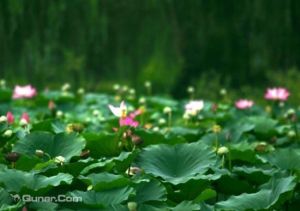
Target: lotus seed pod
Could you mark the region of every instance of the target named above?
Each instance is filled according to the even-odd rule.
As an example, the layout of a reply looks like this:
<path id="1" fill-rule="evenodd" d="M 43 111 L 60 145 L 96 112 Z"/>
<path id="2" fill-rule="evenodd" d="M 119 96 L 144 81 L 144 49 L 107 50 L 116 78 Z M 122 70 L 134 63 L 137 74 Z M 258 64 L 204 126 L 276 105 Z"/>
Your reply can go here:
<path id="1" fill-rule="evenodd" d="M 120 89 L 120 85 L 118 84 L 114 84 L 113 87 L 114 90 L 117 91 Z"/>
<path id="2" fill-rule="evenodd" d="M 45 156 L 44 155 L 44 151 L 40 150 L 36 150 L 35 152 L 36 156 L 41 157 Z"/>
<path id="3" fill-rule="evenodd" d="M 19 159 L 20 155 L 19 153 L 15 152 L 9 152 L 11 153 L 7 153 L 5 156 L 5 159 L 10 162 L 14 162 L 13 163 L 17 161 Z"/>
<path id="4" fill-rule="evenodd" d="M 79 88 L 77 91 L 78 96 L 79 95 L 83 95 L 85 92 L 86 91 L 82 88 Z"/>
<path id="5" fill-rule="evenodd" d="M 148 88 L 152 86 L 151 82 L 150 81 L 146 81 L 144 84 L 146 88 Z"/>
<path id="6" fill-rule="evenodd" d="M 296 135 L 295 131 L 292 130 L 288 132 L 288 136 L 289 138 L 293 138 L 297 136 Z"/>
<path id="7" fill-rule="evenodd" d="M 57 163 L 62 165 L 65 161 L 65 158 L 62 156 L 59 156 L 55 157 L 54 161 Z"/>
<path id="8" fill-rule="evenodd" d="M 6 138 L 8 138 L 12 136 L 13 132 L 13 131 L 9 129 L 5 131 L 2 136 Z"/>
<path id="9" fill-rule="evenodd" d="M 63 117 L 64 113 L 63 112 L 59 110 L 59 111 L 56 112 L 56 117 L 60 118 Z"/>
<path id="10" fill-rule="evenodd" d="M 127 206 L 129 210 L 130 211 L 136 211 L 137 209 L 137 203 L 135 202 L 128 202 Z"/>
<path id="11" fill-rule="evenodd" d="M 223 88 L 223 89 L 220 90 L 220 95 L 224 96 L 227 95 L 227 90 Z"/>
<path id="12" fill-rule="evenodd" d="M 223 155 L 228 153 L 229 151 L 227 147 L 223 146 L 219 148 L 218 147 L 217 154 L 219 155 Z"/>
<path id="13" fill-rule="evenodd" d="M 68 91 L 71 87 L 69 83 L 65 83 L 62 87 L 61 90 L 64 92 Z"/>
<path id="14" fill-rule="evenodd" d="M 166 107 L 162 110 L 164 111 L 162 112 L 167 114 L 172 112 L 172 111 L 171 107 Z"/>
<path id="15" fill-rule="evenodd" d="M 166 124 L 167 121 L 163 118 L 160 118 L 158 121 L 159 126 L 160 125 L 162 125 Z"/>
<path id="16" fill-rule="evenodd" d="M 7 122 L 7 117 L 5 116 L 0 116 L 0 123 Z"/>
<path id="17" fill-rule="evenodd" d="M 191 94 L 195 92 L 195 91 L 194 87 L 190 86 L 187 88 L 187 92 Z"/>
<path id="18" fill-rule="evenodd" d="M 139 104 L 145 104 L 146 100 L 144 97 L 141 97 L 139 100 Z"/>

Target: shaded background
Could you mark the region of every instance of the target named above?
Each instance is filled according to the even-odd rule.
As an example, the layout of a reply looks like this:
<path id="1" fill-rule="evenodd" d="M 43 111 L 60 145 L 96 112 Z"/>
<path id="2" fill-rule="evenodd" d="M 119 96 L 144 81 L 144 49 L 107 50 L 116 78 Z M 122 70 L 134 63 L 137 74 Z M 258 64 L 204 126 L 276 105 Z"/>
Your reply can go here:
<path id="1" fill-rule="evenodd" d="M 70 81 L 75 87 L 84 86 L 91 90 L 106 89 L 116 82 L 128 84 L 137 88 L 142 87 L 145 80 L 152 80 L 155 91 L 170 93 L 177 97 L 184 97 L 187 85 L 195 85 L 203 97 L 216 97 L 216 90 L 225 87 L 239 93 L 239 95 L 261 95 L 267 85 L 283 85 L 295 91 L 300 78 L 298 70 L 300 63 L 300 0 L 229 0 L 225 1 L 209 0 L 73 0 L 0 0 L 0 76 L 13 83 L 23 83 L 30 82 L 39 87 L 53 86 Z"/>

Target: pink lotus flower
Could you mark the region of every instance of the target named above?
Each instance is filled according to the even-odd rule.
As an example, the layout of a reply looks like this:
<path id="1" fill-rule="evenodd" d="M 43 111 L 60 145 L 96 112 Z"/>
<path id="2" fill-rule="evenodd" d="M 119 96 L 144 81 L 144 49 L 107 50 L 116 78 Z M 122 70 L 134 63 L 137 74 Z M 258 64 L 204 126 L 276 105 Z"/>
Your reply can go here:
<path id="1" fill-rule="evenodd" d="M 28 113 L 24 112 L 21 117 L 21 122 L 22 120 L 27 122 L 28 124 L 30 122 L 30 118 Z"/>
<path id="2" fill-rule="evenodd" d="M 7 117 L 7 121 L 9 124 L 13 124 L 14 122 L 14 116 L 12 112 L 7 112 L 6 117 Z"/>
<path id="3" fill-rule="evenodd" d="M 288 98 L 290 94 L 287 89 L 280 87 L 276 88 L 268 88 L 265 94 L 265 99 L 269 100 L 273 100 L 286 101 Z"/>
<path id="4" fill-rule="evenodd" d="M 19 85 L 15 86 L 13 94 L 13 99 L 31 98 L 33 98 L 37 93 L 35 88 L 30 85 L 22 86 L 17 86 Z"/>
<path id="5" fill-rule="evenodd" d="M 127 107 L 124 101 L 122 101 L 120 105 L 120 107 L 116 107 L 111 105 L 108 105 L 109 108 L 114 115 L 120 118 L 119 121 L 120 126 L 126 126 L 137 127 L 139 124 L 139 122 L 134 120 L 134 119 L 137 115 L 141 114 L 141 110 L 134 111 L 134 112 L 129 114 L 129 116 L 127 116 Z"/>
<path id="6" fill-rule="evenodd" d="M 250 100 L 245 99 L 241 99 L 235 102 L 235 104 L 236 108 L 241 109 L 241 110 L 251 108 L 253 106 L 254 102 Z"/>
<path id="7" fill-rule="evenodd" d="M 139 124 L 139 122 L 134 120 L 134 119 L 130 117 L 126 117 L 124 118 L 120 118 L 119 122 L 120 126 L 126 126 L 137 127 Z"/>

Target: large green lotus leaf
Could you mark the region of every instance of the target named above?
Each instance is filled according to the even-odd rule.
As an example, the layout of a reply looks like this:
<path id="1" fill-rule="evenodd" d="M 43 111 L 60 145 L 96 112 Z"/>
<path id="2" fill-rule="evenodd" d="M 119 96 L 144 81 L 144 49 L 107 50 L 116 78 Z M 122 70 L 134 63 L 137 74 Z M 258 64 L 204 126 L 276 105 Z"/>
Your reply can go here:
<path id="1" fill-rule="evenodd" d="M 198 204 L 194 204 L 193 202 L 189 201 L 184 201 L 182 202 L 172 209 L 174 211 L 188 211 L 186 210 L 192 211 L 196 211 L 200 210 L 200 205 Z"/>
<path id="2" fill-rule="evenodd" d="M 254 116 L 248 118 L 249 123 L 255 124 L 254 125 L 254 130 L 257 134 L 265 136 L 269 136 L 275 133 L 276 131 L 276 126 L 278 122 L 278 121 L 265 116 Z"/>
<path id="3" fill-rule="evenodd" d="M 120 188 L 107 190 L 99 192 L 91 191 L 84 192 L 82 191 L 74 191 L 69 193 L 71 196 L 76 197 L 82 197 L 82 200 L 84 204 L 91 205 L 96 205 L 95 207 L 103 208 L 111 205 L 115 205 L 120 204 L 128 199 L 131 193 L 132 195 L 133 191 L 133 188 L 131 188 L 127 186 L 127 187 Z"/>
<path id="4" fill-rule="evenodd" d="M 214 198 L 217 196 L 217 192 L 214 190 L 210 188 L 208 188 L 203 191 L 201 193 L 194 201 L 194 202 L 198 203 L 209 199 Z"/>
<path id="5" fill-rule="evenodd" d="M 118 143 L 119 143 L 116 135 L 115 134 L 105 133 L 93 133 L 89 132 L 91 133 L 84 133 L 83 135 L 86 140 L 86 144 L 87 144 L 86 148 L 90 150 L 90 153 L 91 157 L 95 158 L 108 157 L 115 156 L 119 154 L 121 149 L 118 147 Z"/>
<path id="6" fill-rule="evenodd" d="M 272 168 L 267 168 L 251 166 L 252 167 L 244 166 L 235 166 L 234 168 L 233 166 L 232 172 L 236 173 L 244 178 L 245 178 L 252 183 L 257 184 L 255 185 L 260 185 L 268 181 L 272 175 L 274 175 L 277 171 L 276 169 Z"/>
<path id="7" fill-rule="evenodd" d="M 141 182 L 135 187 L 136 191 L 136 202 L 140 204 L 141 203 L 152 201 L 163 201 L 167 200 L 167 192 L 165 187 L 159 182 L 155 180 L 151 180 L 149 181 L 145 181 Z"/>
<path id="8" fill-rule="evenodd" d="M 184 200 L 189 201 L 196 200 L 206 188 L 209 188 L 212 182 L 215 182 L 220 179 L 220 178 L 230 174 L 230 172 L 225 169 L 213 168 L 209 171 L 213 170 L 215 172 L 212 174 L 198 175 L 196 176 L 192 179 L 185 183 L 179 184 L 175 186 L 170 190 L 169 188 L 168 191 L 168 199 L 178 203 Z"/>
<path id="9" fill-rule="evenodd" d="M 139 166 L 147 173 L 157 177 L 161 177 L 168 182 L 175 184 L 185 183 L 191 179 L 195 178 L 196 176 L 204 174 L 208 169 L 210 167 L 216 164 L 217 159 L 215 154 L 208 146 L 198 142 L 189 144 L 167 145 L 153 145 L 146 148 L 141 152 L 138 161 Z"/>
<path id="10" fill-rule="evenodd" d="M 242 135 L 245 133 L 250 131 L 254 129 L 255 125 L 244 119 L 242 119 L 238 121 L 233 123 L 229 128 L 227 132 L 230 136 L 230 138 L 231 142 L 235 143 L 241 140 Z"/>
<path id="11" fill-rule="evenodd" d="M 252 163 L 256 163 L 259 161 L 256 157 L 255 146 L 250 144 L 246 141 L 244 141 L 242 142 L 229 145 L 230 151 L 230 155 L 232 160 L 245 161 L 243 162 Z"/>
<path id="12" fill-rule="evenodd" d="M 92 185 L 93 189 L 94 190 L 99 191 L 116 188 L 121 187 L 123 187 L 129 184 L 129 179 L 124 177 L 125 176 L 112 174 L 105 172 L 96 174 L 94 173 L 87 176 L 81 176 L 78 178 L 86 183 L 86 184 L 91 185 Z"/>
<path id="13" fill-rule="evenodd" d="M 2 205 L 7 204 L 5 205 L 11 204 L 12 200 L 13 201 L 10 195 L 7 191 L 2 188 L 0 188 L 0 204 Z"/>
<path id="14" fill-rule="evenodd" d="M 49 177 L 42 175 L 38 175 L 31 172 L 26 172 L 13 169 L 4 169 L 4 170 L 0 172 L 0 183 L 4 185 L 5 189 L 5 190 L 9 191 L 18 192 L 22 190 L 22 188 L 25 188 L 30 190 L 37 191 L 43 188 L 59 186 L 62 183 L 71 184 L 73 177 L 73 176 L 64 173 L 60 173 L 54 176 Z"/>
<path id="15" fill-rule="evenodd" d="M 199 129 L 189 128 L 184 127 L 180 127 L 176 126 L 178 127 L 173 127 L 170 129 L 170 133 L 174 135 L 175 136 L 179 136 L 183 137 L 190 142 L 195 141 L 199 139 L 199 135 L 200 133 Z"/>
<path id="16" fill-rule="evenodd" d="M 282 194 L 289 192 L 293 190 L 296 184 L 294 181 L 296 177 L 288 177 L 284 178 L 273 178 L 267 183 L 261 186 L 259 191 L 255 193 L 244 193 L 240 195 L 236 196 L 231 196 L 228 200 L 216 203 L 216 207 L 223 210 L 257 210 L 268 209 L 274 205 L 279 199 Z"/>
<path id="17" fill-rule="evenodd" d="M 101 159 L 97 162 L 89 165 L 82 170 L 81 173 L 83 175 L 87 174 L 91 172 L 98 172 L 103 170 L 103 168 L 105 168 L 109 166 L 110 168 L 115 167 L 120 172 L 124 173 L 128 168 L 134 159 L 137 155 L 137 151 L 129 152 L 124 152 L 124 151 L 120 153 L 118 157 L 111 158 L 109 159 L 104 159 L 106 158 Z"/>
<path id="18" fill-rule="evenodd" d="M 28 206 L 29 210 L 44 211 L 55 211 L 57 210 L 58 204 L 50 202 L 35 202 L 33 203 L 32 203 Z"/>
<path id="19" fill-rule="evenodd" d="M 74 156 L 79 156 L 81 152 L 85 146 L 85 141 L 83 138 L 79 137 L 74 133 L 70 134 L 62 134 L 64 133 L 54 135 L 50 133 L 46 132 L 33 132 L 17 142 L 13 149 L 13 151 L 28 155 L 34 155 L 36 150 L 41 150 L 49 154 L 51 158 L 55 158 L 57 156 L 63 156 L 66 160 L 66 161 L 70 160 Z"/>
<path id="20" fill-rule="evenodd" d="M 296 149 L 286 148 L 284 149 L 279 149 L 275 151 L 268 154 L 262 155 L 257 155 L 258 158 L 264 162 L 267 162 L 274 166 L 275 166 L 280 169 L 291 170 L 299 170 L 300 168 L 300 149 Z"/>
<path id="21" fill-rule="evenodd" d="M 0 210 L 3 211 L 19 211 L 24 205 L 24 203 L 22 202 L 18 202 L 18 203 L 14 205 L 0 204 Z"/>
<path id="22" fill-rule="evenodd" d="M 181 143 L 185 143 L 185 139 L 182 137 L 174 135 L 173 133 L 165 135 L 160 132 L 149 131 L 142 129 L 137 129 L 135 132 L 135 134 L 141 137 L 143 142 L 142 145 L 143 146 L 153 145 L 158 144 L 172 144 L 170 145 Z"/>

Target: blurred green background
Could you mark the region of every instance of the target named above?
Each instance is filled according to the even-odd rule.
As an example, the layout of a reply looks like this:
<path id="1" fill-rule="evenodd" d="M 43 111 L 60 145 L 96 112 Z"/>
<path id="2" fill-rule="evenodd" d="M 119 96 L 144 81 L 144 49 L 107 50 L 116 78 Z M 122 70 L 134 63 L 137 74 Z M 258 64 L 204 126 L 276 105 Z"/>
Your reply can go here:
<path id="1" fill-rule="evenodd" d="M 0 0 L 0 76 L 12 83 L 31 83 L 38 87 L 53 86 L 69 81 L 75 87 L 84 86 L 91 90 L 107 90 L 114 82 L 123 83 L 141 89 L 145 80 L 152 80 L 154 91 L 173 94 L 176 98 L 186 96 L 186 86 L 195 85 L 200 96 L 211 98 L 217 98 L 220 87 L 232 90 L 232 95 L 262 97 L 266 87 L 280 85 L 288 87 L 293 93 L 295 101 L 300 99 L 298 90 L 300 57 L 300 0 L 228 0 L 224 1 L 212 0 Z"/>

